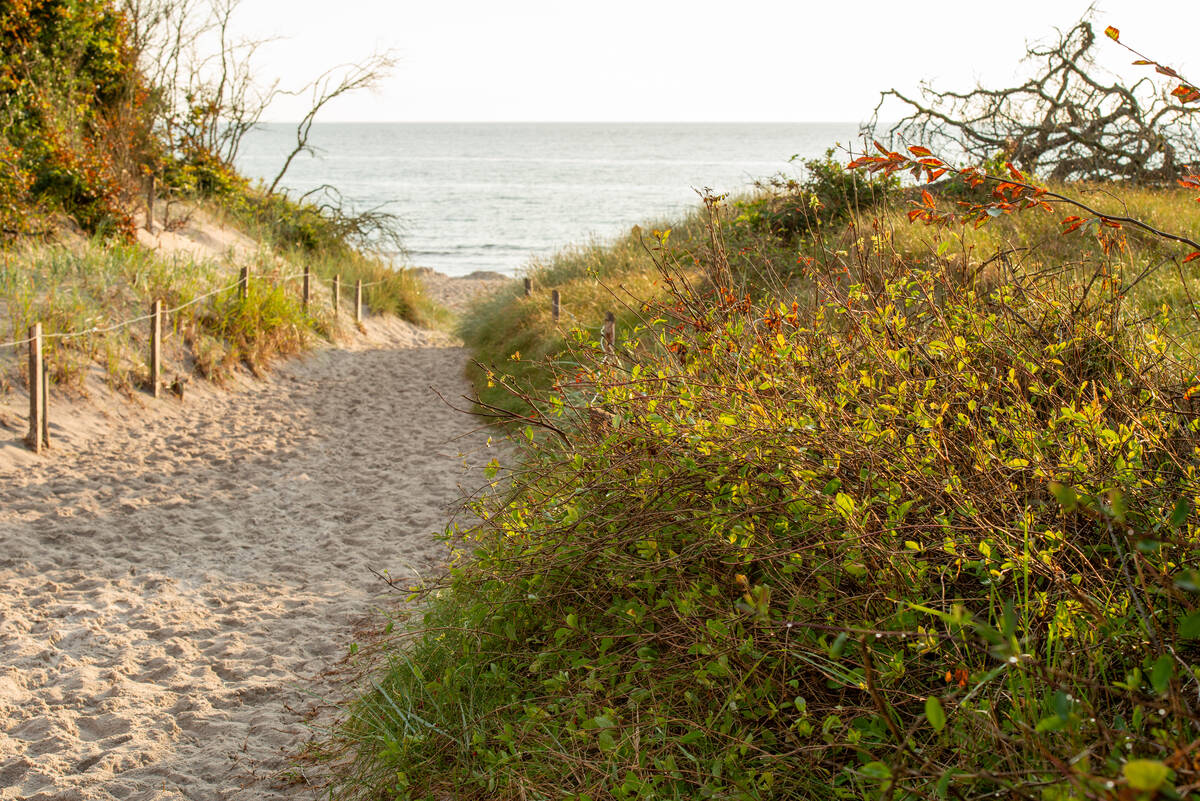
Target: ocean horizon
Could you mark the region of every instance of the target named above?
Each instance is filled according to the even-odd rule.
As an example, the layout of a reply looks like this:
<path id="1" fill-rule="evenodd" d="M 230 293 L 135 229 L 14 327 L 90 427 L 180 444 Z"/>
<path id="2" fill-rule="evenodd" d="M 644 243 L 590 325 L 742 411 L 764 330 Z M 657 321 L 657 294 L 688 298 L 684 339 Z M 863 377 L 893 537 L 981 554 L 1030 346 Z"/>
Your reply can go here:
<path id="1" fill-rule="evenodd" d="M 778 174 L 799 174 L 803 159 L 822 157 L 836 143 L 848 143 L 858 135 L 859 123 L 601 123 L 433 122 L 429 123 L 317 123 L 309 140 L 319 154 L 298 156 L 281 183 L 294 197 L 327 185 L 335 188 L 350 208 L 386 210 L 399 218 L 406 252 L 393 254 L 397 264 L 432 268 L 453 276 L 484 270 L 515 275 L 532 262 L 547 259 L 563 247 L 614 238 L 636 224 L 666 220 L 696 206 L 702 190 L 734 194 L 752 189 L 755 180 Z M 272 181 L 295 142 L 295 125 L 269 122 L 245 136 L 236 166 L 252 179 Z"/>

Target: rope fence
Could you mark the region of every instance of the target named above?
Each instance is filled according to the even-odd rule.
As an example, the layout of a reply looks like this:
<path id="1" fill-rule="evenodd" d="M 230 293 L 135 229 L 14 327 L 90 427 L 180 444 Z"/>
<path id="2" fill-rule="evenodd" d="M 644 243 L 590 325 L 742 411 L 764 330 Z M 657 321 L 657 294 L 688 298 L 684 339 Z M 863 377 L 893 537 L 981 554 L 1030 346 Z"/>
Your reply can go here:
<path id="1" fill-rule="evenodd" d="M 240 300 L 248 298 L 251 275 L 248 267 L 242 267 L 237 280 L 204 293 L 176 306 L 164 309 L 162 299 L 154 300 L 149 313 L 104 326 L 94 326 L 83 330 L 45 333 L 41 321 L 30 325 L 26 338 L 0 343 L 0 350 L 29 346 L 29 430 L 24 443 L 35 453 L 40 453 L 50 445 L 48 415 L 49 373 L 46 368 L 44 346 L 48 340 L 66 341 L 111 333 L 139 323 L 150 322 L 148 365 L 150 376 L 148 390 L 156 399 L 162 395 L 162 344 L 164 337 L 163 319 L 215 296 L 236 289 Z M 276 286 L 302 278 L 302 300 L 305 311 L 309 308 L 313 283 L 311 269 L 307 267 L 303 271 L 271 278 Z M 369 282 L 355 281 L 355 324 L 362 324 L 362 289 L 385 283 L 388 278 Z M 335 318 L 340 314 L 341 274 L 332 278 L 332 301 Z"/>
<path id="2" fill-rule="evenodd" d="M 150 322 L 148 365 L 150 374 L 148 390 L 156 399 L 162 395 L 162 344 L 164 337 L 163 322 L 167 315 L 175 314 L 216 295 L 236 289 L 240 299 L 245 300 L 248 296 L 251 275 L 248 267 L 242 267 L 236 281 L 212 290 L 173 307 L 164 309 L 160 298 L 153 301 L 150 313 L 102 327 L 95 326 L 81 331 L 44 333 L 40 321 L 32 325 L 26 338 L 0 344 L 0 349 L 29 346 L 29 432 L 25 439 L 26 445 L 37 454 L 49 446 L 48 404 L 49 382 L 43 350 L 46 341 L 52 339 L 63 341 L 118 331 L 138 323 Z M 606 311 L 601 328 L 601 347 L 608 355 L 616 354 L 616 328 L 614 311 Z M 302 277 L 302 301 L 306 311 L 311 303 L 312 276 L 310 267 L 302 271 L 273 279 L 278 286 Z M 384 283 L 387 279 L 365 282 L 360 279 L 354 283 L 354 321 L 357 326 L 362 322 L 363 290 Z M 332 308 L 335 319 L 340 315 L 342 278 L 338 273 L 331 281 Z M 558 324 L 563 313 L 561 292 L 553 288 L 550 298 L 551 312 L 554 323 Z M 531 298 L 533 293 L 532 279 L 526 278 L 524 282 L 524 297 Z M 568 312 L 570 319 L 576 318 Z"/>

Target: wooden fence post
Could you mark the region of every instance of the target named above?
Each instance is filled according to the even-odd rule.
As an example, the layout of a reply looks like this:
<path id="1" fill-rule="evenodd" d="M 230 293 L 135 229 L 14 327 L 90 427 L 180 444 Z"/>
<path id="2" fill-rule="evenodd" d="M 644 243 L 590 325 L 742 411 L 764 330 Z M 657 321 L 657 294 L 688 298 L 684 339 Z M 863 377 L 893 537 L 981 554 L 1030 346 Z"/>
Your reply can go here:
<path id="1" fill-rule="evenodd" d="M 49 371 L 43 362 L 41 405 L 41 426 L 43 447 L 49 448 L 50 444 L 48 416 L 49 376 Z"/>
<path id="2" fill-rule="evenodd" d="M 156 203 L 156 178 L 153 174 L 149 176 L 146 199 L 147 207 L 147 229 L 152 235 L 155 231 L 154 215 Z"/>
<path id="3" fill-rule="evenodd" d="M 532 287 L 532 280 L 529 278 L 524 278 L 524 297 L 531 297 Z"/>
<path id="4" fill-rule="evenodd" d="M 248 296 L 249 270 L 249 266 L 243 266 L 241 269 L 239 279 L 239 298 L 244 301 Z"/>
<path id="5" fill-rule="evenodd" d="M 611 310 L 606 312 L 604 323 L 602 329 L 602 348 L 605 352 L 615 354 L 616 350 L 615 345 L 615 314 Z"/>
<path id="6" fill-rule="evenodd" d="M 162 300 L 155 300 L 152 304 L 150 330 L 150 355 L 149 359 L 150 381 L 150 391 L 154 398 L 160 398 L 161 378 L 161 365 L 162 317 Z"/>
<path id="7" fill-rule="evenodd" d="M 340 295 L 341 279 L 340 274 L 336 274 L 333 279 L 332 288 L 332 297 L 333 309 L 335 318 L 338 317 L 340 310 Z"/>
<path id="8" fill-rule="evenodd" d="M 306 264 L 304 268 L 303 277 L 303 287 L 302 291 L 303 303 L 303 308 L 307 313 L 311 297 L 311 270 L 310 266 Z"/>
<path id="9" fill-rule="evenodd" d="M 556 289 L 552 291 L 551 302 L 552 316 L 554 321 L 558 322 L 560 315 L 560 291 Z"/>
<path id="10" fill-rule="evenodd" d="M 360 324 L 362 319 L 362 280 L 358 279 L 356 282 L 355 293 L 355 305 L 354 318 L 356 324 Z"/>
<path id="11" fill-rule="evenodd" d="M 28 378 L 29 400 L 29 432 L 25 441 L 27 446 L 35 453 L 41 453 L 45 439 L 45 405 L 44 396 L 46 388 L 44 373 L 42 325 L 37 323 L 29 328 L 29 373 Z"/>

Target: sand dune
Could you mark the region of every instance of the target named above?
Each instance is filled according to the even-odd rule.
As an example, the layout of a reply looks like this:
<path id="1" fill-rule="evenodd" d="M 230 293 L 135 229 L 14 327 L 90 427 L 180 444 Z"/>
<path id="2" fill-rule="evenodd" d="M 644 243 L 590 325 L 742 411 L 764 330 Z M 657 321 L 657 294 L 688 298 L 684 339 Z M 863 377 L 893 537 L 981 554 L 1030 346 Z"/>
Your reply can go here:
<path id="1" fill-rule="evenodd" d="M 464 391 L 462 351 L 446 338 L 396 322 L 368 321 L 369 335 L 348 348 L 318 352 L 236 392 L 200 394 L 145 425 L 117 427 L 70 452 L 0 463 L 0 799 L 288 799 L 319 797 L 301 770 L 290 768 L 285 755 L 308 737 L 305 721 L 331 687 L 320 676 L 346 652 L 355 622 L 395 598 L 368 570 L 425 572 L 442 560 L 442 547 L 430 533 L 443 528 L 462 484 L 483 481 L 465 468 L 492 457 L 475 421 L 446 407 L 429 386 L 454 399 Z"/>

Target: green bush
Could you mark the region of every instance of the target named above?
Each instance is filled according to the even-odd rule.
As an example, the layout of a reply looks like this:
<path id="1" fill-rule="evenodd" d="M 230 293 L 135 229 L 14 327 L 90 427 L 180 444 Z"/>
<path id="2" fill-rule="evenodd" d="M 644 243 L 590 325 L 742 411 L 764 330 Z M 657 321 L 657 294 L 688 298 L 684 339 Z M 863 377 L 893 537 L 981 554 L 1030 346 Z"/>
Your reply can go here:
<path id="1" fill-rule="evenodd" d="M 1186 383 L 1157 331 L 1128 328 L 1109 283 L 1103 296 L 1030 279 L 985 295 L 911 269 L 874 285 L 826 286 L 831 299 L 806 315 L 793 306 L 681 293 L 647 328 L 627 331 L 621 363 L 575 343 L 576 368 L 539 402 L 511 488 L 477 509 L 485 522 L 466 534 L 458 561 L 404 641 L 387 651 L 391 668 L 355 709 L 341 739 L 354 757 L 342 789 L 347 797 L 420 798 L 995 798 L 1072 799 L 1090 797 L 1168 798 L 1200 777 L 1187 754 L 1199 732 L 1194 704 L 1200 636 L 1195 419 Z"/>
<path id="2" fill-rule="evenodd" d="M 805 176 L 802 180 L 780 175 L 760 181 L 758 193 L 735 204 L 740 211 L 739 221 L 785 240 L 792 240 L 830 223 L 867 210 L 890 199 L 898 192 L 900 182 L 894 177 L 874 177 L 855 170 L 847 170 L 834 156 L 834 151 L 829 149 L 823 159 L 804 160 Z"/>

